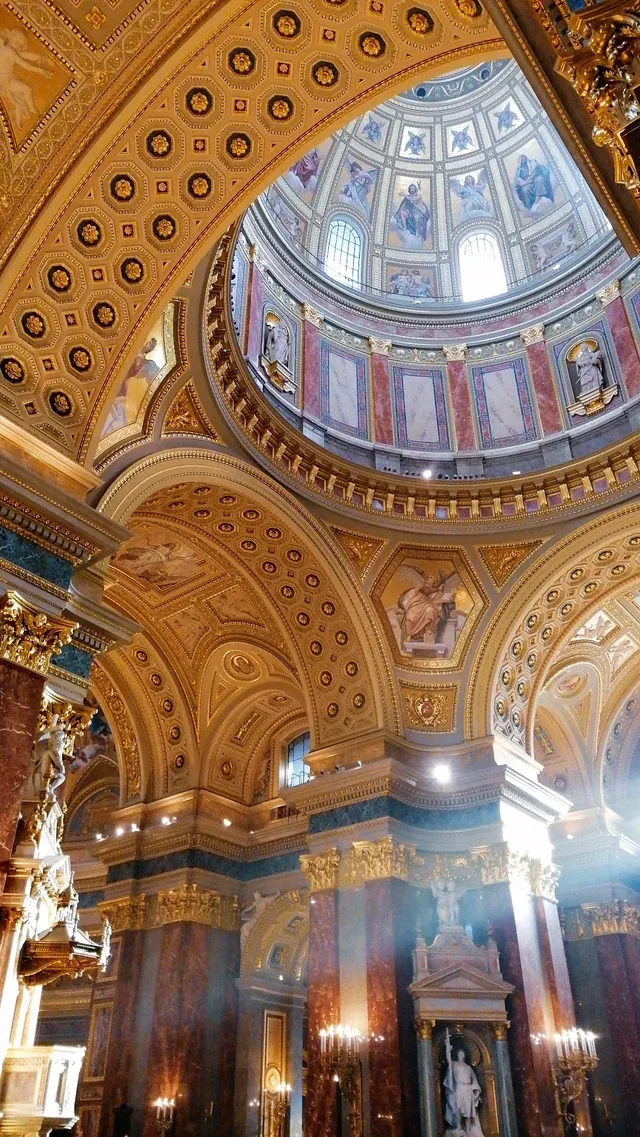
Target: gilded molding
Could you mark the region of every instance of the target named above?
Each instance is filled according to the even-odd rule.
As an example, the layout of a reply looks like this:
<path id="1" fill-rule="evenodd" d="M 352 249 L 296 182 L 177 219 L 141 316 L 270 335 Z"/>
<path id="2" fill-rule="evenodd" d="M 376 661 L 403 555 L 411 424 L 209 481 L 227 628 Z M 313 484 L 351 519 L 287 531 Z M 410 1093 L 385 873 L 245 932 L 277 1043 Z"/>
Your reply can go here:
<path id="1" fill-rule="evenodd" d="M 458 684 L 445 684 L 428 686 L 406 683 L 400 683 L 406 726 L 417 731 L 432 732 L 449 732 L 454 731 L 458 690 Z"/>
<path id="2" fill-rule="evenodd" d="M 468 349 L 466 344 L 457 344 L 453 345 L 442 345 L 442 351 L 447 362 L 465 361 L 468 353 Z"/>
<path id="3" fill-rule="evenodd" d="M 228 896 L 214 891 L 201 888 L 197 885 L 185 883 L 175 888 L 152 895 L 142 895 L 109 901 L 99 902 L 98 907 L 101 914 L 108 918 L 114 934 L 130 930 L 141 930 L 160 927 L 172 923 L 199 923 L 224 930 L 232 931 L 239 929 L 239 901 L 237 895 Z"/>
<path id="4" fill-rule="evenodd" d="M 596 292 L 596 296 L 604 308 L 605 308 L 621 295 L 621 288 L 619 280 L 614 280 L 600 290 Z"/>
<path id="5" fill-rule="evenodd" d="M 40 611 L 13 590 L 8 590 L 0 601 L 0 658 L 15 665 L 41 675 L 47 675 L 52 656 L 58 655 L 70 641 L 74 630 L 78 627 L 77 623 L 59 618 L 54 618 Z"/>
<path id="6" fill-rule="evenodd" d="M 520 337 L 525 345 L 526 346 L 532 345 L 536 343 L 544 341 L 545 330 L 545 326 L 543 323 L 539 323 L 527 329 L 523 329 L 520 333 Z"/>
<path id="7" fill-rule="evenodd" d="M 139 795 L 141 787 L 141 768 L 137 740 L 125 704 L 101 666 L 93 666 L 92 673 L 92 682 L 98 693 L 104 708 L 111 720 L 111 724 L 115 726 L 115 736 L 119 743 L 118 752 L 122 759 L 126 773 L 126 798 L 130 799 Z"/>
<path id="8" fill-rule="evenodd" d="M 360 885 L 369 881 L 394 878 L 406 881 L 409 879 L 409 867 L 414 864 L 419 865 L 425 864 L 423 860 L 417 856 L 416 846 L 397 842 L 392 836 L 387 836 L 377 842 L 355 841 L 342 858 L 342 863 L 345 883 Z"/>
<path id="9" fill-rule="evenodd" d="M 340 864 L 340 855 L 336 847 L 332 847 L 325 853 L 315 855 L 309 854 L 300 855 L 300 862 L 301 868 L 308 882 L 309 891 L 314 892 L 337 888 Z"/>
<path id="10" fill-rule="evenodd" d="M 109 920 L 114 935 L 129 930 L 141 930 L 145 927 L 149 903 L 147 896 L 141 894 L 140 896 L 124 898 L 111 901 L 98 902 L 98 908 L 101 914 Z"/>
<path id="11" fill-rule="evenodd" d="M 640 905 L 631 904 L 624 900 L 617 900 L 609 904 L 581 905 L 576 911 L 577 934 L 579 938 L 586 938 L 620 934 L 640 936 Z"/>

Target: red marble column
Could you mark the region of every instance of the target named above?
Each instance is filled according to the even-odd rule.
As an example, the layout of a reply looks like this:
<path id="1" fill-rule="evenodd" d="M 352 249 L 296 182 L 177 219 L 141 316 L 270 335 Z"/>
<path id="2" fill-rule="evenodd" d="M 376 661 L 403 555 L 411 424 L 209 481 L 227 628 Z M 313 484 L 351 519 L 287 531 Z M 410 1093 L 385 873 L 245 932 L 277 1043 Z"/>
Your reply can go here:
<path id="1" fill-rule="evenodd" d="M 374 438 L 376 442 L 386 445 L 394 445 L 393 421 L 390 382 L 390 372 L 388 355 L 391 345 L 391 341 L 383 341 L 369 337 L 369 342 L 371 353 L 370 359 L 373 412 Z"/>
<path id="2" fill-rule="evenodd" d="M 16 833 L 16 828 L 26 780 L 28 774 L 44 683 L 44 677 L 35 673 L 0 660 L 0 895 L 4 889 L 7 872 L 7 863 L 11 855 Z"/>
<path id="3" fill-rule="evenodd" d="M 306 1130 L 310 1137 L 336 1137 L 336 1091 L 331 1076 L 323 1072 L 320 1065 L 320 1046 L 318 1033 L 323 1027 L 340 1021 L 340 979 L 338 925 L 338 894 L 336 888 L 314 893 L 310 907 L 308 975 L 308 1060 L 307 1083 L 307 1121 Z"/>
<path id="4" fill-rule="evenodd" d="M 249 303 L 247 315 L 246 354 L 248 359 L 257 364 L 262 348 L 262 312 L 264 295 L 262 281 L 262 277 L 259 266 L 254 257 L 251 262 L 251 275 L 249 293 Z"/>
<path id="5" fill-rule="evenodd" d="M 318 418 L 320 414 L 319 379 L 320 357 L 320 345 L 319 328 L 323 318 L 320 314 L 306 304 L 302 307 L 304 312 L 303 337 L 303 387 L 301 399 L 301 408 Z"/>
<path id="6" fill-rule="evenodd" d="M 630 937 L 622 935 L 613 934 L 596 937 L 596 948 L 599 962 L 604 1000 L 615 1063 L 620 1101 L 622 1105 L 621 1132 L 630 1134 L 638 1132 L 638 1103 L 640 1099 L 640 1065 L 638 1059 L 640 1052 L 640 1026 L 637 1016 L 637 994 L 630 981 L 624 942 Z"/>
<path id="7" fill-rule="evenodd" d="M 544 435 L 556 433 L 564 428 L 554 381 L 544 338 L 544 325 L 539 324 L 521 333 L 521 337 L 526 346 L 526 350 L 535 399 L 542 428 Z"/>
<path id="8" fill-rule="evenodd" d="M 549 1050 L 545 1043 L 536 1044 L 536 1037 L 549 1036 L 553 1028 L 553 1003 L 538 934 L 535 899 L 524 890 L 505 884 L 483 889 L 496 941 L 499 947 L 503 978 L 515 987 L 508 1009 L 511 1026 L 508 1037 L 520 1137 L 563 1137 L 563 1128 L 556 1110 L 553 1079 Z"/>
<path id="9" fill-rule="evenodd" d="M 465 362 L 466 348 L 461 345 L 454 348 L 442 348 L 447 360 L 447 372 L 450 397 L 458 451 L 472 451 L 476 449 L 476 445 L 468 375 Z"/>
<path id="10" fill-rule="evenodd" d="M 618 294 L 610 302 L 606 303 L 608 293 L 606 289 L 603 293 L 598 294 L 602 303 L 606 304 L 606 315 L 628 395 L 633 397 L 640 393 L 640 359 L 623 300 Z"/>
<path id="11" fill-rule="evenodd" d="M 366 942 L 367 1000 L 369 1033 L 384 1040 L 371 1042 L 369 1052 L 370 1137 L 411 1137 L 419 1131 L 417 1067 L 413 1004 L 408 988 L 412 980 L 411 952 L 415 938 L 415 910 L 408 886 L 399 880 L 385 879 L 366 882 Z"/>

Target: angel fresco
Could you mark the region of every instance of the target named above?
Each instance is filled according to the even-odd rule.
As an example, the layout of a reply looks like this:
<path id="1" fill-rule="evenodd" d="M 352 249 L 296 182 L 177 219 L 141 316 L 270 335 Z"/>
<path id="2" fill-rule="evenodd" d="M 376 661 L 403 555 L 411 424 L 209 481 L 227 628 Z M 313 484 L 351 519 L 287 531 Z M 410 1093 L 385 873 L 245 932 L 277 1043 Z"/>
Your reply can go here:
<path id="1" fill-rule="evenodd" d="M 425 132 L 420 133 L 407 129 L 407 136 L 404 147 L 404 153 L 408 153 L 412 156 L 419 156 L 425 154 Z"/>
<path id="2" fill-rule="evenodd" d="M 367 119 L 362 125 L 360 133 L 366 137 L 372 144 L 378 144 L 382 142 L 383 123 L 375 119 L 370 111 Z"/>
<path id="3" fill-rule="evenodd" d="M 411 564 L 405 562 L 396 571 L 386 587 L 383 598 L 384 607 L 401 653 L 408 657 L 418 659 L 446 659 L 451 657 L 458 636 L 463 627 L 470 608 L 470 598 L 454 565 L 450 562 Z"/>
<path id="4" fill-rule="evenodd" d="M 367 172 L 356 160 L 351 160 L 346 163 L 348 179 L 341 187 L 338 198 L 341 203 L 355 206 L 367 219 L 370 215 L 371 205 L 369 198 L 377 177 L 377 169 L 371 169 Z"/>
<path id="5" fill-rule="evenodd" d="M 51 76 L 55 66 L 49 59 L 29 50 L 29 43 L 26 33 L 19 28 L 13 29 L 0 29 L 0 99 L 5 105 L 19 135 L 28 122 L 38 119 L 39 113 L 35 104 L 31 80 L 20 76 L 20 72 L 45 76 Z"/>
<path id="6" fill-rule="evenodd" d="M 487 186 L 487 179 L 486 170 L 482 169 L 476 176 L 470 173 L 465 176 L 463 181 L 457 178 L 450 178 L 451 192 L 459 198 L 461 203 L 460 208 L 459 220 L 472 220 L 481 216 L 492 216 L 492 209 L 490 201 L 486 199 L 485 194 Z"/>

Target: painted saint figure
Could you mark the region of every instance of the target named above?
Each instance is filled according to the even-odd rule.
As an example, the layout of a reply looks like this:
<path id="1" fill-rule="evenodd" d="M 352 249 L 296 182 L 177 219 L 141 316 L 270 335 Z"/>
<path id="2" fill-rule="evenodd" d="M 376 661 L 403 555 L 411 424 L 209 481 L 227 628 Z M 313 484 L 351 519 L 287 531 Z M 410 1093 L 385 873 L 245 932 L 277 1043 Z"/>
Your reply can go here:
<path id="1" fill-rule="evenodd" d="M 367 173 L 357 161 L 350 161 L 348 168 L 349 180 L 342 185 L 339 196 L 339 200 L 353 205 L 361 211 L 365 216 L 369 217 L 370 207 L 369 195 L 375 183 L 377 172 L 374 168 Z"/>
<path id="2" fill-rule="evenodd" d="M 456 1137 L 484 1137 L 478 1116 L 478 1107 L 481 1096 L 481 1089 L 475 1072 L 467 1061 L 465 1052 L 461 1047 L 457 1048 L 453 1058 L 452 1053 L 449 1032 L 447 1028 L 446 1039 L 447 1070 L 444 1080 L 446 1107 L 445 1116 L 448 1127 L 447 1136 L 452 1135 Z"/>
<path id="3" fill-rule="evenodd" d="M 407 590 L 399 597 L 397 604 L 397 612 L 400 622 L 404 627 L 404 641 L 416 641 L 428 644 L 437 643 L 437 637 L 443 617 L 448 615 L 450 610 L 455 604 L 454 596 L 444 590 L 445 577 L 422 573 L 423 583 Z"/>
<path id="4" fill-rule="evenodd" d="M 158 340 L 153 335 L 136 356 L 114 401 L 102 431 L 102 437 L 134 422 L 150 385 L 160 370 L 160 364 L 151 356 L 157 346 Z"/>
<path id="5" fill-rule="evenodd" d="M 514 187 L 516 194 L 524 209 L 528 212 L 539 212 L 538 205 L 554 202 L 554 194 L 549 167 L 526 155 L 522 154 L 519 159 L 514 178 Z"/>
<path id="6" fill-rule="evenodd" d="M 411 183 L 396 212 L 395 219 L 398 229 L 424 242 L 428 236 L 431 216 L 429 208 L 422 198 L 419 187 L 416 183 Z"/>
<path id="7" fill-rule="evenodd" d="M 592 349 L 587 341 L 579 345 L 579 350 L 575 358 L 575 364 L 577 373 L 578 395 L 583 396 L 598 392 L 605 387 L 603 368 L 602 354 L 599 348 Z"/>

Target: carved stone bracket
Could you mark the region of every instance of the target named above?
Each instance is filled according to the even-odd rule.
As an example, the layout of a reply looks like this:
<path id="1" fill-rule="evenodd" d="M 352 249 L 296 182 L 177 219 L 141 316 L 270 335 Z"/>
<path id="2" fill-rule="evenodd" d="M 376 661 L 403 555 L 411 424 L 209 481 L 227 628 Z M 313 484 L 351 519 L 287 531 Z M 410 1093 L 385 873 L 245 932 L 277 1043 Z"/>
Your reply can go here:
<path id="1" fill-rule="evenodd" d="M 78 623 L 58 618 L 54 618 L 38 610 L 15 591 L 9 589 L 0 600 L 0 657 L 10 663 L 41 675 L 47 675 L 52 656 L 58 655 L 70 641 L 74 630 L 78 627 Z"/>
<path id="2" fill-rule="evenodd" d="M 63 753 L 68 756 L 72 755 L 77 737 L 86 729 L 96 710 L 96 706 L 77 706 L 61 698 L 53 691 L 49 687 L 45 687 L 37 724 L 37 736 L 41 737 L 47 735 L 56 728 L 63 734 L 64 740 Z"/>

